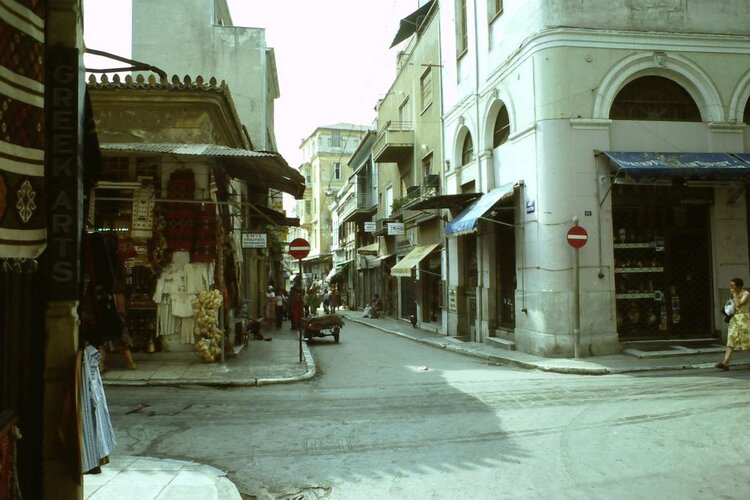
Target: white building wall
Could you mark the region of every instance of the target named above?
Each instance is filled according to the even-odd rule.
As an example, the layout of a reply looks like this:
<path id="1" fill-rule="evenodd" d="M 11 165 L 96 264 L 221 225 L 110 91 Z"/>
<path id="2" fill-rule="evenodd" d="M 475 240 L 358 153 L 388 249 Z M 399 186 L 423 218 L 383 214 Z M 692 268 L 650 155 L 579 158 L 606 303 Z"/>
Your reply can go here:
<path id="1" fill-rule="evenodd" d="M 460 186 L 473 179 L 481 192 L 508 182 L 524 181 L 519 202 L 520 229 L 516 232 L 517 282 L 515 339 L 519 350 L 551 356 L 572 356 L 573 252 L 564 239 L 574 217 L 589 231 L 589 242 L 581 251 L 581 332 L 585 355 L 618 351 L 612 252 L 612 221 L 608 163 L 594 156 L 594 151 L 749 151 L 750 137 L 742 125 L 736 126 L 749 95 L 748 60 L 750 45 L 745 37 L 727 36 L 718 33 L 748 34 L 748 26 L 737 18 L 749 10 L 745 2 L 733 0 L 698 6 L 679 0 L 659 2 L 636 1 L 610 6 L 605 13 L 590 0 L 576 3 L 560 0 L 508 1 L 500 19 L 487 26 L 483 1 L 469 1 L 469 51 L 457 60 L 455 55 L 454 2 L 441 4 L 445 157 L 452 166 L 446 174 L 447 193 L 460 192 Z M 609 108 L 617 92 L 631 79 L 650 74 L 664 75 L 687 89 L 701 110 L 704 123 L 622 122 L 608 120 Z M 727 187 L 718 187 L 711 216 L 715 293 L 717 304 L 731 274 L 745 275 L 748 265 L 744 195 L 727 205 Z M 487 159 L 497 99 L 508 106 L 512 137 Z M 448 293 L 460 297 L 463 284 L 460 237 L 448 239 Z M 480 297 L 490 300 L 493 237 L 484 237 L 480 226 Z M 473 136 L 476 159 L 465 168 L 457 168 L 463 136 L 468 129 Z M 449 311 L 448 334 L 466 334 L 465 313 L 458 298 L 457 311 Z M 478 310 L 479 341 L 491 333 L 491 326 Z M 527 201 L 536 203 L 534 212 L 526 214 L 524 208 Z M 473 17 L 475 6 L 480 16 L 475 25 Z M 561 28 L 557 26 L 579 26 L 590 29 Z M 642 33 L 651 30 L 679 33 Z"/>

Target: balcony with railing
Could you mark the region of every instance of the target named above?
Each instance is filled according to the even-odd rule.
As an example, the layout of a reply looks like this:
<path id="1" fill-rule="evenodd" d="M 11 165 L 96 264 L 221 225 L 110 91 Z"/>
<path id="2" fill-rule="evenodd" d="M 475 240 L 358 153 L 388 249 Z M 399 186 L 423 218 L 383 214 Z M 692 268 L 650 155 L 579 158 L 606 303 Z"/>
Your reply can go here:
<path id="1" fill-rule="evenodd" d="M 341 217 L 343 222 L 360 222 L 371 217 L 373 213 L 377 210 L 377 206 L 371 199 L 369 192 L 363 192 L 355 189 L 354 194 L 346 202 L 341 212 Z"/>
<path id="2" fill-rule="evenodd" d="M 380 130 L 372 148 L 373 161 L 378 162 L 388 162 L 397 163 L 403 158 L 413 152 L 414 146 L 414 126 L 413 122 L 402 122 L 388 121 Z"/>
<path id="3" fill-rule="evenodd" d="M 439 215 L 437 212 L 414 209 L 412 207 L 429 198 L 434 197 L 440 194 L 440 176 L 435 174 L 425 176 L 421 185 L 408 187 L 406 195 L 401 206 L 401 212 L 404 222 L 418 223 L 422 221 L 431 219 Z"/>

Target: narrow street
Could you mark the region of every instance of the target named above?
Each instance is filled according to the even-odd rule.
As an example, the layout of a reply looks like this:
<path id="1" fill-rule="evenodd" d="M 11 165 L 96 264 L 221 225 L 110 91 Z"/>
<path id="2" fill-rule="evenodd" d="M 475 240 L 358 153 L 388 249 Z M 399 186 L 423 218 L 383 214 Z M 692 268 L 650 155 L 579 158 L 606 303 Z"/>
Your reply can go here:
<path id="1" fill-rule="evenodd" d="M 750 454 L 745 408 L 750 404 L 750 371 L 719 372 L 702 370 L 599 377 L 551 374 L 487 365 L 473 358 L 429 347 L 353 323 L 347 324 L 337 345 L 329 338 L 313 340 L 310 345 L 318 365 L 318 376 L 309 382 L 238 389 L 108 387 L 107 394 L 119 442 L 117 453 L 192 460 L 220 467 L 248 498 L 414 499 L 499 498 L 744 498 L 750 483 L 746 475 Z M 141 401 L 151 405 L 144 411 L 129 413 Z"/>

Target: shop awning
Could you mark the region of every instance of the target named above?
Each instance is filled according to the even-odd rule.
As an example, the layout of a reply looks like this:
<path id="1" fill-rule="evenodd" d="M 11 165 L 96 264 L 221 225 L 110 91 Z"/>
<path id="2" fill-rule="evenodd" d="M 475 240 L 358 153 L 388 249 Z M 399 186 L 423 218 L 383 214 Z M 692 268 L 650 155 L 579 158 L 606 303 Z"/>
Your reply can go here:
<path id="1" fill-rule="evenodd" d="M 357 253 L 361 255 L 377 255 L 379 248 L 379 242 L 374 242 L 374 243 L 363 246 L 357 249 Z"/>
<path id="2" fill-rule="evenodd" d="M 254 216 L 256 213 L 258 217 L 261 217 L 278 226 L 295 227 L 299 227 L 300 223 L 298 218 L 288 218 L 285 213 L 279 212 L 268 207 L 258 204 L 249 204 Z"/>
<path id="3" fill-rule="evenodd" d="M 481 193 L 462 193 L 458 194 L 437 195 L 423 198 L 413 203 L 409 203 L 405 208 L 409 210 L 445 209 L 450 208 L 463 207 L 467 204 L 477 200 L 481 195 Z"/>
<path id="4" fill-rule="evenodd" d="M 245 181 L 250 186 L 277 190 L 291 194 L 297 199 L 302 199 L 305 189 L 305 179 L 298 171 L 290 167 L 281 155 L 275 152 L 256 151 L 211 144 L 146 143 L 103 143 L 99 145 L 103 152 L 147 153 L 158 155 L 210 159 L 216 161 L 229 176 Z"/>
<path id="5" fill-rule="evenodd" d="M 342 274 L 346 270 L 353 259 L 351 259 L 346 261 L 335 264 L 337 265 L 331 269 L 326 277 L 326 281 L 330 282 L 333 279 L 337 276 Z"/>
<path id="6" fill-rule="evenodd" d="M 414 33 L 415 33 L 425 19 L 425 17 L 429 12 L 435 0 L 430 0 L 405 18 L 401 19 L 399 29 L 390 47 L 391 48 L 409 37 Z"/>
<path id="7" fill-rule="evenodd" d="M 678 178 L 685 180 L 750 180 L 750 163 L 741 159 L 742 155 L 733 155 L 726 153 L 631 152 L 622 152 L 606 151 L 602 153 L 607 156 L 616 169 L 616 173 L 623 173 L 636 181 L 644 179 L 655 180 L 671 180 Z"/>
<path id="8" fill-rule="evenodd" d="M 416 246 L 395 265 L 391 268 L 390 273 L 393 276 L 406 277 L 410 277 L 412 269 L 423 259 L 433 252 L 433 250 L 439 246 L 439 243 L 420 246 Z"/>
<path id="9" fill-rule="evenodd" d="M 514 190 L 516 183 L 509 183 L 492 190 L 485 194 L 473 204 L 463 211 L 445 227 L 445 235 L 450 237 L 475 232 L 477 229 L 478 221 L 488 212 L 501 202 L 508 201 L 513 198 Z"/>

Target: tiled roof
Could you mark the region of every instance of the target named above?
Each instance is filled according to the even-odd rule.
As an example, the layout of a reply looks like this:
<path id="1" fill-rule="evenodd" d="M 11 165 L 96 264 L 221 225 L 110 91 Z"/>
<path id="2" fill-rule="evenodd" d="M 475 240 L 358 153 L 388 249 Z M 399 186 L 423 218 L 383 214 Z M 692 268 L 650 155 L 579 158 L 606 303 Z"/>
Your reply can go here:
<path id="1" fill-rule="evenodd" d="M 137 89 L 168 89 L 191 90 L 212 90 L 222 92 L 228 91 L 228 86 L 224 80 L 218 82 L 216 78 L 212 77 L 207 81 L 200 75 L 193 80 L 190 76 L 186 76 L 181 80 L 177 75 L 173 75 L 171 79 L 163 78 L 158 79 L 152 74 L 146 78 L 142 74 L 138 74 L 134 79 L 132 75 L 126 75 L 123 80 L 117 73 L 113 76 L 111 82 L 107 74 L 102 74 L 100 80 L 97 82 L 96 75 L 89 75 L 88 86 L 92 88 L 101 89 L 126 88 Z"/>

